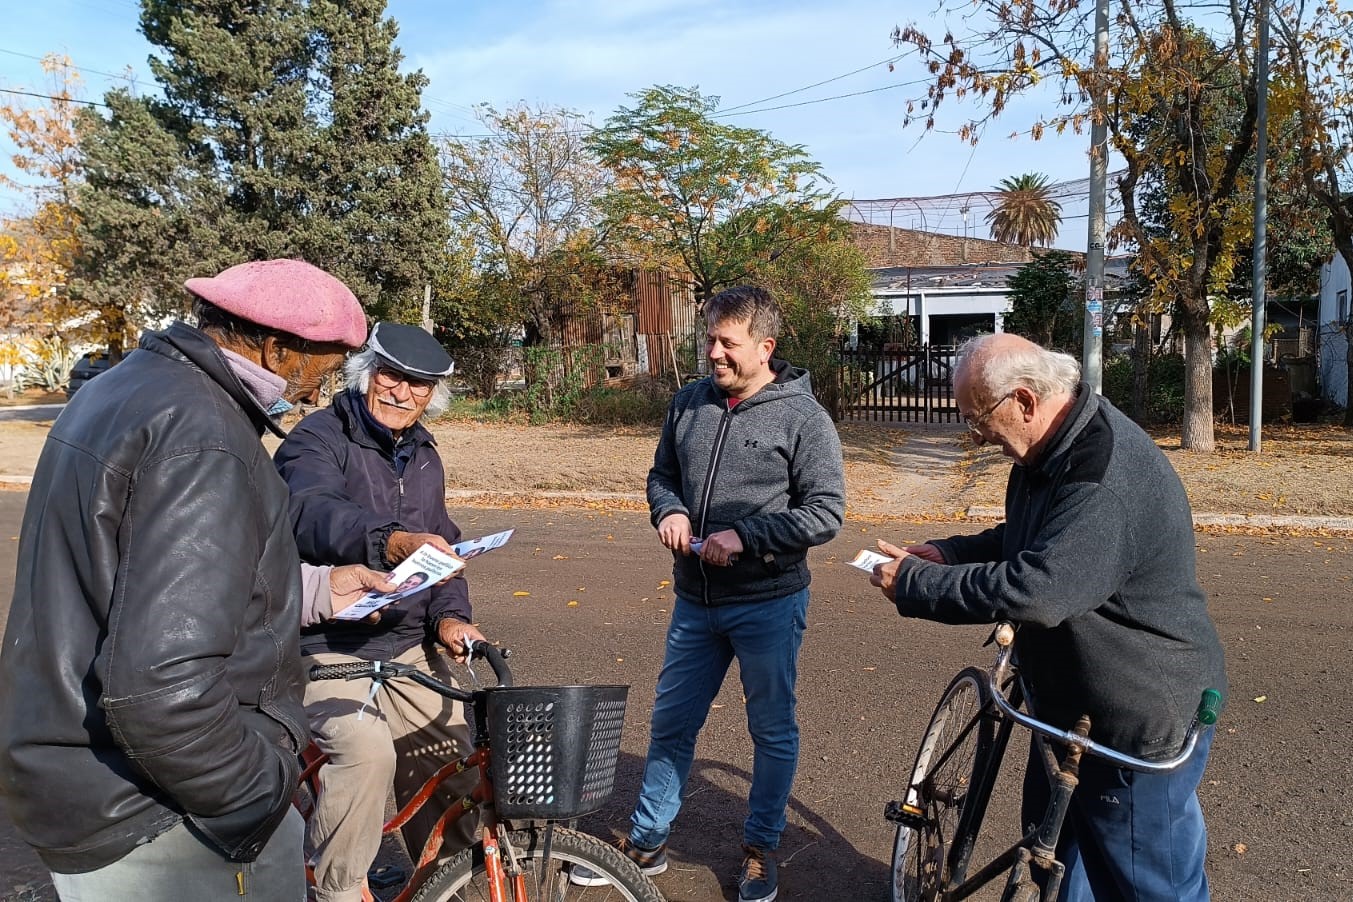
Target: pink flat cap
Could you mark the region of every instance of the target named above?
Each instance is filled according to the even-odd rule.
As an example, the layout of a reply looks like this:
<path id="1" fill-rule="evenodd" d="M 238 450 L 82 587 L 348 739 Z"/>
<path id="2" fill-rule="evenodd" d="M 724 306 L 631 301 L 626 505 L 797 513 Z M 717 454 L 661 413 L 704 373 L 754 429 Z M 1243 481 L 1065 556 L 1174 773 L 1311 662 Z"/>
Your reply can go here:
<path id="1" fill-rule="evenodd" d="M 355 349 L 364 344 L 367 335 L 365 315 L 353 292 L 338 279 L 321 269 L 301 260 L 280 259 L 245 263 L 230 267 L 214 277 L 188 279 L 184 284 L 188 291 L 227 312 L 248 321 L 316 342 L 340 343 Z"/>

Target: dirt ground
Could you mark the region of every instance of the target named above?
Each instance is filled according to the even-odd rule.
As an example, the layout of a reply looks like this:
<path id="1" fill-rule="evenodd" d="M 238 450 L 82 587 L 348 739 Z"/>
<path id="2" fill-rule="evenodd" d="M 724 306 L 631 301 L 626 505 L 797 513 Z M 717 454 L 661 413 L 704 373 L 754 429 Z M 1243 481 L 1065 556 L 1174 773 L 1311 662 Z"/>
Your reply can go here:
<path id="1" fill-rule="evenodd" d="M 607 428 L 563 425 L 533 426 L 441 420 L 431 424 L 446 464 L 448 488 L 465 504 L 479 500 L 493 504 L 551 506 L 578 492 L 601 494 L 608 508 L 643 510 L 644 483 L 658 437 L 658 428 Z M 1264 428 L 1261 454 L 1248 452 L 1248 427 L 1217 426 L 1217 451 L 1207 455 L 1181 451 L 1177 434 L 1162 430 L 1154 435 L 1182 478 L 1196 514 L 1353 516 L 1353 431 L 1327 425 L 1299 426 L 1275 425 Z M 970 508 L 1000 507 L 1009 464 L 994 447 L 976 448 L 959 426 L 873 426 L 843 423 L 839 426 L 846 466 L 849 517 L 866 520 L 889 516 L 917 519 L 962 519 Z M 30 475 L 51 421 L 0 420 L 0 475 Z"/>

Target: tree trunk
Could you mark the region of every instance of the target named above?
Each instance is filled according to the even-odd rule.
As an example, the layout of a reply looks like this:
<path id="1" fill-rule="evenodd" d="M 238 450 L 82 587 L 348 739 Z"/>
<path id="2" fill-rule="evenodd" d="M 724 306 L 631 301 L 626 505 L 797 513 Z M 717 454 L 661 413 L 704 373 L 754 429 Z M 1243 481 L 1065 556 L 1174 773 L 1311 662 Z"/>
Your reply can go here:
<path id="1" fill-rule="evenodd" d="M 1147 412 L 1147 400 L 1149 384 L 1149 366 L 1152 352 L 1151 343 L 1150 315 L 1148 311 L 1146 324 L 1139 324 L 1134 328 L 1133 378 L 1131 397 L 1132 417 L 1140 422 L 1145 419 Z"/>
<path id="2" fill-rule="evenodd" d="M 1342 425 L 1347 428 L 1353 428 L 1353 314 L 1343 322 L 1343 335 L 1346 347 L 1346 381 L 1344 415 Z"/>
<path id="3" fill-rule="evenodd" d="M 1185 383 L 1184 416 L 1181 437 L 1181 446 L 1184 450 L 1200 452 L 1214 451 L 1215 441 L 1212 402 L 1213 375 L 1210 327 L 1206 317 L 1186 312 L 1184 325 L 1185 341 Z"/>

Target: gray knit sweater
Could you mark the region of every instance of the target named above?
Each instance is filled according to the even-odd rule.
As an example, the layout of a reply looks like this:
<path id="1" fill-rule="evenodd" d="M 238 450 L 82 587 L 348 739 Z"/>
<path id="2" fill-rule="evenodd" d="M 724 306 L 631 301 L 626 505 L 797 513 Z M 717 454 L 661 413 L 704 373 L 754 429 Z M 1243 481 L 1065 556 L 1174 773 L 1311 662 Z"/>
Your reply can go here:
<path id="1" fill-rule="evenodd" d="M 895 601 L 901 615 L 954 623 L 985 623 L 1008 619 L 1019 624 L 1015 650 L 1038 717 L 1069 729 L 1083 712 L 1092 718 L 1092 737 L 1114 748 L 1149 758 L 1167 757 L 1177 750 L 1204 688 L 1227 690 L 1222 649 L 1195 574 L 1195 545 L 1189 503 L 1176 472 L 1149 436 L 1108 402 L 1082 385 L 1074 408 L 1035 465 L 1013 466 L 1006 494 L 1006 522 L 978 534 L 936 541 L 950 567 L 909 558 L 900 569 Z"/>
<path id="2" fill-rule="evenodd" d="M 807 548 L 830 541 L 842 526 L 845 505 L 842 452 L 834 424 L 812 394 L 807 372 L 775 360 L 776 380 L 730 409 L 727 396 L 708 378 L 683 387 L 672 400 L 646 486 L 653 525 L 677 511 L 690 517 L 695 538 L 730 528 L 736 531 L 746 549 L 730 567 L 705 566 L 696 555 L 675 554 L 674 579 L 677 596 L 707 605 L 768 600 L 790 594 L 808 586 Z"/>

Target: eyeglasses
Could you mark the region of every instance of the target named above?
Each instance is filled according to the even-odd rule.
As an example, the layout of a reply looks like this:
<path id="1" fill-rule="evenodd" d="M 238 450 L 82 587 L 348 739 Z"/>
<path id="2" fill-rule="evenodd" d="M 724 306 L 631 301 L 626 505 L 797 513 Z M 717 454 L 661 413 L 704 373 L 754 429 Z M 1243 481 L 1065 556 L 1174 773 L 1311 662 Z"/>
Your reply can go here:
<path id="1" fill-rule="evenodd" d="M 428 397 L 434 389 L 436 383 L 431 381 L 415 379 L 404 374 L 387 368 L 381 367 L 376 370 L 375 377 L 376 384 L 383 389 L 392 389 L 403 383 L 407 385 L 411 395 L 418 398 Z"/>
<path id="2" fill-rule="evenodd" d="M 967 427 L 972 433 L 980 435 L 981 429 L 1003 403 L 1014 395 L 1012 391 L 1004 395 L 981 414 L 974 416 L 962 416 L 963 421 Z"/>

